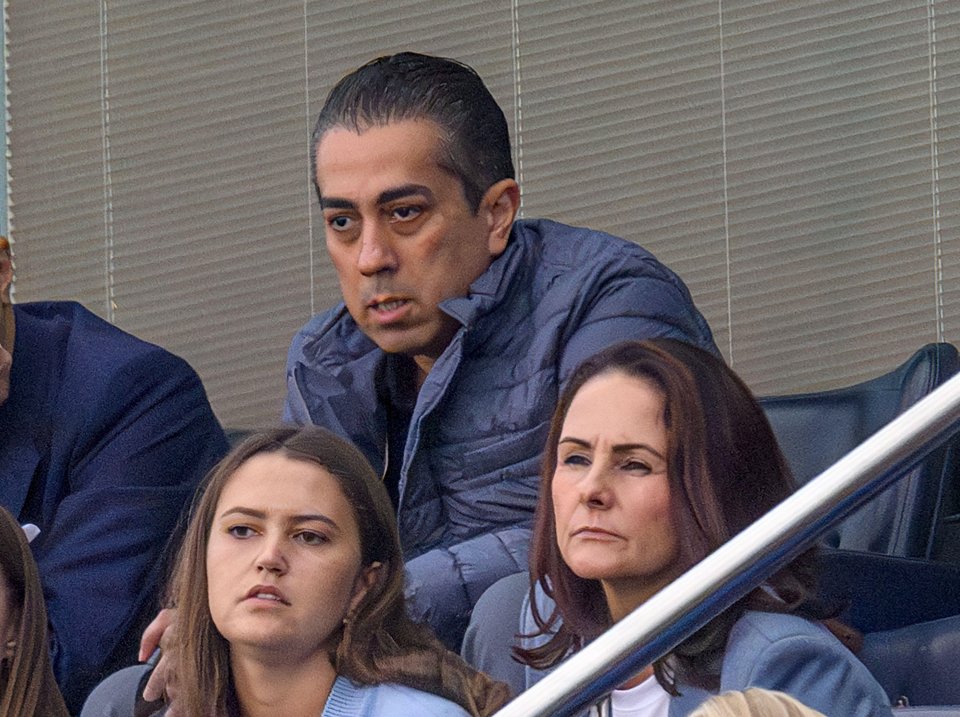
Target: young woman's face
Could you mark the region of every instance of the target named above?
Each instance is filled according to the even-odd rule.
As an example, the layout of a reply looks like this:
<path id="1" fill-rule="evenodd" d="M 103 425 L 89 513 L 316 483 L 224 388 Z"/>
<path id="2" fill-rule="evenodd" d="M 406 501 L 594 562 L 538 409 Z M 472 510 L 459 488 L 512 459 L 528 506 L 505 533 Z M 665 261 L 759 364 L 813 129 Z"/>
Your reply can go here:
<path id="1" fill-rule="evenodd" d="M 600 580 L 609 600 L 615 592 L 620 598 L 639 604 L 670 581 L 677 574 L 678 540 L 672 518 L 667 459 L 667 431 L 664 422 L 664 398 L 654 384 L 617 372 L 597 375 L 582 386 L 568 408 L 557 447 L 558 458 L 552 484 L 557 539 L 562 558 L 578 577 Z"/>
<path id="2" fill-rule="evenodd" d="M 294 661 L 335 650 L 344 618 L 360 601 L 374 578 L 374 568 L 362 566 L 358 527 L 353 512 L 336 479 L 318 465 L 274 452 L 257 454 L 242 464 L 227 482 L 217 504 L 206 555 L 209 605 L 214 625 L 231 644 L 232 654 L 245 647 L 276 652 Z"/>

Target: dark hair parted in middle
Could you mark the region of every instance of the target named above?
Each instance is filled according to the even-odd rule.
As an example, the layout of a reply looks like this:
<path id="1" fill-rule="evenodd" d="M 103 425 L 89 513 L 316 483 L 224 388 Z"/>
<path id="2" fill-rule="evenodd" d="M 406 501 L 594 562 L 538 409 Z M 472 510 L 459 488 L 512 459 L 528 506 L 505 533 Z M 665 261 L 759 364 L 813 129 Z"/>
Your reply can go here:
<path id="1" fill-rule="evenodd" d="M 333 127 L 343 127 L 358 133 L 370 128 L 407 120 L 431 120 L 441 131 L 441 156 L 436 158 L 439 165 L 460 179 L 468 205 L 476 212 L 487 189 L 500 180 L 515 177 L 507 124 L 503 112 L 479 76 L 472 68 L 455 60 L 409 52 L 405 52 L 374 59 L 341 79 L 330 92 L 318 117 L 312 137 L 312 175 L 316 183 L 316 149 L 324 134 Z"/>
<path id="2" fill-rule="evenodd" d="M 508 697 L 507 687 L 470 668 L 460 657 L 448 651 L 427 627 L 409 620 L 404 601 L 404 567 L 394 512 L 385 486 L 356 446 L 318 427 L 288 428 L 259 432 L 240 443 L 212 470 L 198 492 L 174 573 L 170 597 L 179 610 L 178 683 L 184 714 L 235 714 L 228 643 L 215 626 L 210 612 L 207 576 L 207 548 L 218 502 L 230 478 L 247 460 L 259 454 L 278 452 L 288 458 L 314 463 L 334 477 L 352 509 L 359 532 L 361 563 L 365 566 L 380 562 L 376 579 L 342 629 L 332 661 L 336 672 L 360 684 L 397 683 L 436 694 L 459 704 L 473 715 L 486 715 L 496 710 Z"/>
<path id="3" fill-rule="evenodd" d="M 610 627 L 611 619 L 600 581 L 580 578 L 565 563 L 558 545 L 551 485 L 558 461 L 558 442 L 571 403 L 580 389 L 596 376 L 618 373 L 647 382 L 663 394 L 667 445 L 667 470 L 673 524 L 678 538 L 680 571 L 692 566 L 786 498 L 794 489 L 793 479 L 764 412 L 744 383 L 718 358 L 690 344 L 670 339 L 624 342 L 605 349 L 582 363 L 570 378 L 554 413 L 545 451 L 531 552 L 531 602 L 533 617 L 542 634 L 554 635 L 539 647 L 514 649 L 520 660 L 541 669 L 551 667 Z M 818 616 L 812 600 L 816 589 L 815 550 L 810 549 L 653 665 L 658 682 L 674 695 L 677 681 L 709 688 L 717 688 L 719 663 L 731 628 L 747 609 Z M 540 615 L 533 595 L 537 585 L 556 603 L 551 615 Z"/>

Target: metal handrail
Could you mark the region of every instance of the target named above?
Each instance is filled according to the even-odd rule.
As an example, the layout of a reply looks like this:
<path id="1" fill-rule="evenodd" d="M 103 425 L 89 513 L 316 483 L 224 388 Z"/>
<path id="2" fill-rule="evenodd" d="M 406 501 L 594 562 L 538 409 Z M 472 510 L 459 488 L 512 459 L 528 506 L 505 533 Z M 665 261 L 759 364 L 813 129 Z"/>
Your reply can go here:
<path id="1" fill-rule="evenodd" d="M 688 637 L 801 553 L 826 530 L 895 481 L 900 473 L 944 441 L 960 420 L 960 374 L 947 381 L 735 537 L 716 550 L 496 713 L 494 717 L 563 717 L 578 713 Z"/>

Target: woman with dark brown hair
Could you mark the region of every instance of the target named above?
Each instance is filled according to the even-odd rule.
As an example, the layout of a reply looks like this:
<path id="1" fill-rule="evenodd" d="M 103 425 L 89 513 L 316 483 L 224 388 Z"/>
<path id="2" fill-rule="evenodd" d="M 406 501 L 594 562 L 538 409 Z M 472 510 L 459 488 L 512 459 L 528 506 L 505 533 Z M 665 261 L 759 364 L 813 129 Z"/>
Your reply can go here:
<path id="1" fill-rule="evenodd" d="M 515 653 L 526 666 L 527 684 L 606 630 L 688 569 L 787 497 L 793 489 L 792 478 L 763 411 L 741 380 L 719 358 L 678 340 L 660 339 L 618 344 L 585 361 L 572 375 L 553 417 L 547 443 L 531 553 L 531 576 L 520 633 L 525 636 Z M 815 554 L 811 548 L 670 652 L 622 685 L 604 705 L 615 715 L 687 716 L 709 692 L 757 686 L 785 691 L 824 712 L 854 717 L 889 717 L 891 712 L 882 690 L 866 669 L 817 619 L 827 616 L 815 608 Z"/>
<path id="2" fill-rule="evenodd" d="M 68 712 L 54 678 L 50 661 L 46 611 L 38 570 L 24 533 L 14 517 L 5 509 L 0 506 L 0 714 L 4 717 L 68 717 Z"/>
<path id="3" fill-rule="evenodd" d="M 197 498 L 175 569 L 171 595 L 177 608 L 175 706 L 177 714 L 221 717 L 297 715 L 403 717 L 416 713 L 457 717 L 487 715 L 502 705 L 508 695 L 506 686 L 491 680 L 445 649 L 428 628 L 412 622 L 405 611 L 403 562 L 393 509 L 384 486 L 357 448 L 321 428 L 282 428 L 254 435 L 237 446 L 211 473 Z M 89 700 L 83 714 L 95 714 Z"/>

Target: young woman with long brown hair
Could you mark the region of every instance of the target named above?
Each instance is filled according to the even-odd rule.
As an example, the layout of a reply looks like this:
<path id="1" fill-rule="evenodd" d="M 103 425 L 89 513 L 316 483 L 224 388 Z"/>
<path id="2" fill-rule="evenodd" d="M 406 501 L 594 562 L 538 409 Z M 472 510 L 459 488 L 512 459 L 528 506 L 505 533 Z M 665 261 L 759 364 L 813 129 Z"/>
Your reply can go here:
<path id="1" fill-rule="evenodd" d="M 174 573 L 171 595 L 177 611 L 175 710 L 180 715 L 212 717 L 285 717 L 289 715 L 404 717 L 416 712 L 447 717 L 480 717 L 496 710 L 509 696 L 505 685 L 491 681 L 444 648 L 428 628 L 411 622 L 405 610 L 403 561 L 393 509 L 383 484 L 357 448 L 321 428 L 281 428 L 257 434 L 238 445 L 211 473 L 196 501 Z M 95 713 L 90 697 L 83 715 Z"/>

